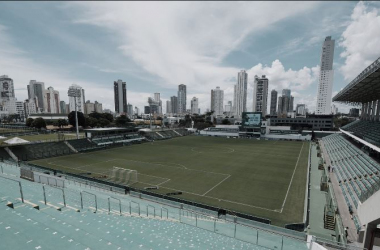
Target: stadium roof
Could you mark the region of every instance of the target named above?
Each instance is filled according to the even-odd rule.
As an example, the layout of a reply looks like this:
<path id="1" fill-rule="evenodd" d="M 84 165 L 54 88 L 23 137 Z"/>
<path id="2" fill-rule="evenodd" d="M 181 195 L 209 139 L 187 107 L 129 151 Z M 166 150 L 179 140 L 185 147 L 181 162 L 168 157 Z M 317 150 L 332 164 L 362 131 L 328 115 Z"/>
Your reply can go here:
<path id="1" fill-rule="evenodd" d="M 84 129 L 85 132 L 102 132 L 119 131 L 129 131 L 132 129 L 130 128 L 126 128 L 114 127 L 111 127 L 107 128 L 96 128 L 88 129 Z"/>
<path id="2" fill-rule="evenodd" d="M 342 90 L 336 95 L 334 96 L 333 101 L 336 102 L 364 103 L 380 99 L 380 57 L 376 60 L 369 66 L 364 70 L 353 80 Z"/>

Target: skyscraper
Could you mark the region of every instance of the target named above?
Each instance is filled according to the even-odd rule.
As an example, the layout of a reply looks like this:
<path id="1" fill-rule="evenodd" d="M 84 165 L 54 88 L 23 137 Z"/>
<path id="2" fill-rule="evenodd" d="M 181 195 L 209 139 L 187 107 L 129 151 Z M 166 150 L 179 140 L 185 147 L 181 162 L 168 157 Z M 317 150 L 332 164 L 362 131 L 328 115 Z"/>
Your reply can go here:
<path id="1" fill-rule="evenodd" d="M 233 106 L 235 116 L 237 117 L 241 117 L 242 116 L 242 112 L 246 112 L 247 93 L 247 89 L 248 75 L 245 70 L 241 70 L 238 74 L 237 84 L 234 87 L 234 108 Z"/>
<path id="2" fill-rule="evenodd" d="M 127 113 L 128 117 L 131 117 L 129 118 L 133 117 L 133 105 L 128 103 L 127 106 Z"/>
<path id="3" fill-rule="evenodd" d="M 291 90 L 289 89 L 283 89 L 282 92 L 282 96 L 280 97 L 278 97 L 278 107 L 277 116 L 280 117 L 287 117 L 287 113 L 293 111 L 294 96 L 291 96 Z"/>
<path id="4" fill-rule="evenodd" d="M 30 80 L 29 85 L 27 85 L 28 95 L 28 99 L 31 100 L 31 99 L 34 100 L 36 106 L 36 110 L 39 112 L 44 112 L 45 109 L 44 104 L 44 97 L 45 87 L 44 82 L 38 82 L 35 80 Z"/>
<path id="5" fill-rule="evenodd" d="M 299 116 L 306 116 L 306 105 L 304 104 L 297 104 L 296 109 L 296 115 Z"/>
<path id="6" fill-rule="evenodd" d="M 60 101 L 60 113 L 63 114 L 67 114 L 68 112 L 66 110 L 66 105 L 65 101 Z"/>
<path id="7" fill-rule="evenodd" d="M 198 98 L 194 97 L 193 97 L 191 101 L 191 114 L 198 114 Z"/>
<path id="8" fill-rule="evenodd" d="M 224 91 L 219 88 L 221 87 L 216 87 L 216 89 L 211 90 L 211 110 L 214 111 L 214 114 L 212 115 L 216 116 L 223 115 L 223 105 L 224 95 Z"/>
<path id="9" fill-rule="evenodd" d="M 52 87 L 48 87 L 48 89 L 44 91 L 44 104 L 45 110 L 47 113 L 58 114 L 60 113 L 60 101 L 59 92 L 53 89 L 55 88 Z"/>
<path id="10" fill-rule="evenodd" d="M 331 40 L 331 36 L 326 37 L 322 47 L 322 52 L 321 56 L 319 82 L 317 96 L 316 114 L 330 114 L 331 112 L 332 91 L 334 72 L 333 67 L 333 63 L 335 40 Z"/>
<path id="11" fill-rule="evenodd" d="M 182 114 L 186 113 L 186 85 L 182 84 L 181 83 L 178 87 L 178 101 L 177 112 L 178 114 Z"/>
<path id="12" fill-rule="evenodd" d="M 127 90 L 126 83 L 119 79 L 118 81 L 114 81 L 114 92 L 115 108 L 115 112 L 120 114 L 121 113 L 127 113 Z"/>
<path id="13" fill-rule="evenodd" d="M 6 75 L 2 75 L 4 76 L 0 76 L 0 98 L 2 101 L 7 100 L 9 100 L 9 98 L 15 98 L 14 87 L 13 79 L 10 78 Z"/>
<path id="14" fill-rule="evenodd" d="M 158 114 L 162 114 L 162 101 L 160 99 L 160 93 L 154 93 L 154 99 L 158 104 Z"/>
<path id="15" fill-rule="evenodd" d="M 276 115 L 277 99 L 278 92 L 277 91 L 273 89 L 271 92 L 271 98 L 270 111 L 270 115 L 272 116 Z"/>
<path id="16" fill-rule="evenodd" d="M 171 112 L 174 114 L 178 114 L 178 98 L 176 96 L 172 96 L 171 99 Z"/>
<path id="17" fill-rule="evenodd" d="M 262 78 L 259 78 L 256 74 L 254 82 L 253 107 L 253 111 L 256 112 L 261 112 L 263 117 L 265 117 L 267 113 L 267 108 L 268 88 L 268 80 L 265 75 L 262 75 Z"/>
<path id="18" fill-rule="evenodd" d="M 75 100 L 76 98 L 77 110 L 79 112 L 85 113 L 85 108 L 84 104 L 85 104 L 83 97 L 84 91 L 81 87 L 75 84 L 74 84 L 69 87 L 69 91 L 72 90 L 76 90 L 80 96 L 75 97 L 71 96 L 69 96 L 69 108 L 70 112 L 73 111 L 75 111 Z"/>

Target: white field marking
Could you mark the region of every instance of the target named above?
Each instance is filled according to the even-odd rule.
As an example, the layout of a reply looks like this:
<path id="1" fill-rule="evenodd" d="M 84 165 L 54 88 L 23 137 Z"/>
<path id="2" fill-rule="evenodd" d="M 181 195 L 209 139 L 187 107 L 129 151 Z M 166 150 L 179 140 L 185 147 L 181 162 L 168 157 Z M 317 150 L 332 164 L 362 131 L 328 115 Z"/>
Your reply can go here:
<path id="1" fill-rule="evenodd" d="M 276 141 L 272 144 L 275 144 L 279 141 Z"/>
<path id="2" fill-rule="evenodd" d="M 261 207 L 247 204 L 233 201 L 228 200 L 214 197 L 210 196 L 204 196 L 200 194 L 189 192 L 181 190 L 171 188 L 167 187 L 163 187 L 166 189 L 183 192 L 184 193 L 190 194 L 198 196 L 200 196 L 217 200 L 226 202 L 240 205 L 250 207 L 259 209 L 273 212 L 280 213 L 280 211 L 276 209 L 273 210 L 271 209 Z M 145 184 L 147 184 L 146 182 Z M 152 185 L 151 183 L 150 185 Z"/>
<path id="3" fill-rule="evenodd" d="M 113 160 L 124 161 L 128 161 L 142 163 L 146 163 L 156 165 L 167 166 L 165 167 L 176 168 L 183 169 L 183 167 L 177 167 L 163 164 L 159 164 L 152 162 L 146 162 L 134 160 L 131 160 L 119 158 L 120 159 L 115 159 Z M 199 172 L 215 174 L 228 176 L 230 174 L 226 174 L 220 173 L 207 171 L 194 169 L 188 168 L 185 169 L 187 170 Z M 175 164 L 173 163 L 167 162 L 169 163 L 167 164 Z M 176 165 L 178 165 L 177 163 Z"/>
<path id="4" fill-rule="evenodd" d="M 230 177 L 232 176 L 230 175 L 229 175 L 221 181 L 213 187 L 204 193 L 202 196 L 204 196 L 218 186 L 223 182 L 229 178 Z"/>
<path id="5" fill-rule="evenodd" d="M 157 184 L 157 186 L 163 185 L 165 183 L 170 181 L 172 179 L 169 179 L 161 183 Z"/>
<path id="6" fill-rule="evenodd" d="M 85 165 L 76 167 L 75 169 L 81 170 L 83 168 L 90 166 L 97 165 L 97 164 L 113 161 L 118 159 L 112 159 L 110 160 L 102 161 L 95 163 Z M 54 163 L 57 161 L 52 161 L 54 162 L 46 162 L 49 164 L 59 166 L 64 167 L 66 167 L 59 164 Z"/>
<path id="7" fill-rule="evenodd" d="M 227 152 L 222 152 L 225 153 L 233 153 L 235 150 L 233 148 L 225 147 L 219 147 L 222 149 L 227 149 L 231 151 Z M 197 152 L 196 147 L 192 147 L 191 150 L 192 151 L 198 153 L 203 153 L 202 151 L 198 151 Z M 211 148 L 216 148 L 214 147 L 208 147 Z M 217 146 L 216 149 L 219 149 Z"/>
<path id="8" fill-rule="evenodd" d="M 170 165 L 166 165 L 169 164 L 169 163 L 167 162 L 152 162 L 150 163 L 164 166 L 168 166 Z M 181 164 L 175 163 L 170 163 L 171 164 L 173 165 L 177 165 L 183 167 L 185 169 L 189 169 L 187 167 Z M 162 163 L 168 163 L 166 164 L 161 164 Z"/>
<path id="9" fill-rule="evenodd" d="M 298 158 L 293 172 L 292 177 L 289 184 L 285 198 L 281 208 L 280 213 L 282 213 L 284 207 L 287 199 L 288 194 L 290 190 L 291 185 L 294 177 L 295 172 L 297 168 L 298 164 L 302 151 L 304 144 L 304 142 L 303 142 L 300 152 L 298 156 Z"/>

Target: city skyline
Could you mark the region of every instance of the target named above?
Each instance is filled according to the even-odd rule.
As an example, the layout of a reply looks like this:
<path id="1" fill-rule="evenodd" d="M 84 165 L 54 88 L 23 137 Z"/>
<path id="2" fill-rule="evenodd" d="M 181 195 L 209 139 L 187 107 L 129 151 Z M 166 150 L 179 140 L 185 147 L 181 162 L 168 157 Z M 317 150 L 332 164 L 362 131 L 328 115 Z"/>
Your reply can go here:
<path id="1" fill-rule="evenodd" d="M 97 100 L 103 104 L 104 108 L 113 110 L 114 103 L 112 90 L 108 84 L 116 79 L 123 79 L 128 85 L 128 102 L 142 109 L 152 92 L 160 92 L 163 105 L 175 93 L 179 82 L 187 85 L 187 95 L 199 97 L 199 107 L 203 110 L 210 106 L 209 90 L 218 85 L 225 93 L 225 100 L 233 100 L 233 86 L 236 82 L 236 72 L 245 69 L 248 74 L 248 85 L 247 112 L 252 110 L 253 76 L 265 74 L 271 81 L 268 91 L 289 88 L 293 91 L 296 103 L 304 103 L 313 111 L 315 107 L 321 44 L 326 36 L 331 36 L 340 43 L 336 46 L 334 62 L 334 77 L 333 96 L 372 60 L 380 54 L 379 48 L 375 46 L 377 34 L 372 34 L 364 28 L 371 24 L 376 28 L 380 3 L 363 3 L 351 2 L 335 3 L 321 2 L 299 3 L 288 7 L 271 3 L 222 3 L 220 8 L 228 10 L 236 6 L 236 12 L 230 13 L 231 18 L 245 8 L 241 28 L 229 18 L 230 28 L 222 26 L 215 31 L 223 37 L 225 42 L 216 41 L 208 33 L 209 29 L 199 25 L 203 22 L 213 22 L 207 18 L 194 24 L 198 29 L 188 31 L 182 23 L 177 23 L 182 31 L 170 26 L 169 33 L 175 35 L 176 40 L 169 39 L 166 44 L 154 33 L 154 29 L 146 28 L 139 18 L 123 20 L 133 28 L 131 42 L 141 41 L 146 35 L 152 34 L 152 42 L 160 45 L 162 62 L 151 49 L 151 44 L 141 43 L 141 49 L 133 51 L 126 49 L 135 47 L 136 43 L 128 44 L 124 33 L 111 29 L 112 23 L 101 24 L 97 22 L 103 15 L 99 10 L 103 3 L 37 3 L 32 5 L 2 2 L 0 5 L 5 12 L 0 19 L 0 44 L 3 49 L 0 54 L 4 60 L 0 63 L 1 75 L 9 75 L 15 82 L 15 94 L 20 102 L 27 99 L 26 86 L 31 79 L 37 79 L 61 93 L 60 99 L 68 103 L 68 97 L 63 94 L 71 84 L 75 83 L 83 87 L 90 100 Z M 250 25 L 252 16 L 261 8 L 281 8 L 285 10 L 281 16 L 270 19 L 264 15 L 258 14 L 264 21 L 258 27 Z M 146 11 L 156 8 L 167 10 L 168 21 L 176 23 L 175 12 L 181 9 L 191 7 L 186 3 L 157 3 Z M 139 11 L 145 8 L 144 2 L 132 6 L 128 3 L 108 4 L 104 9 L 104 13 Z M 191 39 L 191 48 L 185 52 L 180 44 L 189 45 L 186 41 L 188 32 L 195 37 L 199 34 L 205 34 L 205 39 L 194 43 Z M 110 41 L 105 37 L 94 39 L 93 34 L 103 34 L 111 31 L 117 39 Z M 196 3 L 195 14 L 202 14 L 201 9 L 206 6 L 211 7 L 214 3 Z M 158 17 L 155 23 L 158 30 L 168 23 L 164 20 Z M 335 11 L 329 11 L 321 15 L 319 11 L 327 6 L 334 6 Z M 281 30 L 293 29 L 296 25 L 298 31 L 286 36 Z M 59 52 L 54 46 L 43 46 L 47 40 L 52 44 L 60 44 Z M 253 36 L 259 30 L 268 40 Z M 88 30 L 89 36 L 84 37 L 79 35 L 83 29 Z M 169 49 L 184 56 L 175 59 Z M 299 20 L 304 20 L 308 26 L 297 27 Z M 144 29 L 143 38 L 133 31 Z M 223 24 L 223 18 L 217 15 L 215 20 Z M 354 45 L 369 40 L 364 47 Z M 68 14 L 67 9 L 76 10 L 75 14 Z M 355 38 L 354 33 L 360 34 L 359 38 Z M 90 17 L 86 10 L 92 10 Z M 47 25 L 45 30 L 40 24 Z M 61 25 L 66 22 L 67 28 Z M 359 59 L 354 56 L 360 54 Z"/>

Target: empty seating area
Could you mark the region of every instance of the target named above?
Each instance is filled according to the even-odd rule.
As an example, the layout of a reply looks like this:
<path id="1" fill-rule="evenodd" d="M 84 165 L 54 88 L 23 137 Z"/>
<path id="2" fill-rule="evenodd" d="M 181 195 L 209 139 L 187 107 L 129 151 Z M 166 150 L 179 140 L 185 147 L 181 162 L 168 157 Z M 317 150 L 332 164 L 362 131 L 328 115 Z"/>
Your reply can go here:
<path id="1" fill-rule="evenodd" d="M 343 130 L 351 132 L 356 136 L 357 136 L 373 144 L 380 145 L 380 123 L 379 121 L 375 121 L 357 120 L 342 127 Z"/>
<path id="2" fill-rule="evenodd" d="M 59 156 L 68 154 L 72 153 L 71 149 L 62 141 L 60 142 L 37 143 L 32 144 L 28 144 L 13 146 L 8 147 L 16 156 L 19 160 L 21 160 L 25 161 L 39 159 L 43 158 Z"/>
<path id="3" fill-rule="evenodd" d="M 125 195 L 98 189 L 90 188 L 86 185 L 79 186 L 71 182 L 61 188 L 40 184 L 19 178 L 15 167 L 8 164 L 1 163 L 4 169 L 4 174 L 0 174 L 0 192 L 1 196 L 0 209 L 0 235 L 2 235 L 2 245 L 10 249 L 79 249 L 83 250 L 88 249 L 186 249 L 243 249 L 262 250 L 267 249 L 300 250 L 307 249 L 306 240 L 298 240 L 270 232 L 235 224 L 222 220 L 211 220 L 206 217 L 198 216 L 188 211 L 179 212 L 178 208 L 170 207 Z M 19 182 L 22 188 L 24 204 L 21 200 Z M 6 205 L 13 203 L 13 208 Z M 177 216 L 169 216 L 169 210 L 172 215 Z"/>
<path id="4" fill-rule="evenodd" d="M 358 207 L 359 202 L 364 202 L 366 199 L 380 188 L 380 180 L 379 176 L 380 170 L 380 165 L 359 149 L 339 134 L 335 134 L 323 138 L 322 141 L 330 159 L 340 186 L 348 207 Z"/>
<path id="5" fill-rule="evenodd" d="M 86 138 L 82 139 L 72 140 L 67 141 L 69 144 L 79 152 L 80 151 L 90 150 L 98 147 L 97 146 L 97 145 Z"/>

